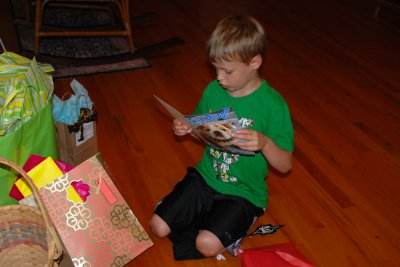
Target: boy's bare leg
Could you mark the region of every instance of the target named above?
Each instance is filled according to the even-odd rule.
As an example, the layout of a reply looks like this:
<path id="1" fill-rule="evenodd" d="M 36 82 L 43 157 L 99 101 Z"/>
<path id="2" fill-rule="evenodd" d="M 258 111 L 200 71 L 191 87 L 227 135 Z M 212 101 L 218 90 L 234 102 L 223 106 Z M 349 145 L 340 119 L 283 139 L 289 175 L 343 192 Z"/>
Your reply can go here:
<path id="1" fill-rule="evenodd" d="M 153 214 L 152 218 L 150 220 L 150 228 L 153 233 L 158 237 L 160 238 L 164 238 L 168 236 L 169 235 L 171 231 L 170 228 L 166 222 L 160 217 L 156 214 Z"/>
<path id="2" fill-rule="evenodd" d="M 196 246 L 197 250 L 205 256 L 207 257 L 211 257 L 216 256 L 226 251 L 226 249 L 220 241 L 218 237 L 211 232 L 206 230 L 201 230 L 198 235 L 196 239 Z"/>

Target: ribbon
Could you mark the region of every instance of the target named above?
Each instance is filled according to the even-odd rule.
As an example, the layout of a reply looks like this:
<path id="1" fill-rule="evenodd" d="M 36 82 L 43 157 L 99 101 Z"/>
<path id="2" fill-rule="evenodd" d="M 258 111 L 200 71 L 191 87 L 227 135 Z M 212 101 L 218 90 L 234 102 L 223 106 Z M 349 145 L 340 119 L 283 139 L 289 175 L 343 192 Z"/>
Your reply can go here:
<path id="1" fill-rule="evenodd" d="M 82 141 L 84 140 L 83 129 L 83 124 L 86 123 L 93 121 L 96 121 L 97 117 L 97 111 L 93 109 L 85 108 L 81 108 L 80 111 L 80 113 L 78 121 L 76 123 L 72 125 L 68 125 L 68 129 L 70 133 L 76 133 L 80 132 L 80 136 L 78 140 L 78 141 Z"/>

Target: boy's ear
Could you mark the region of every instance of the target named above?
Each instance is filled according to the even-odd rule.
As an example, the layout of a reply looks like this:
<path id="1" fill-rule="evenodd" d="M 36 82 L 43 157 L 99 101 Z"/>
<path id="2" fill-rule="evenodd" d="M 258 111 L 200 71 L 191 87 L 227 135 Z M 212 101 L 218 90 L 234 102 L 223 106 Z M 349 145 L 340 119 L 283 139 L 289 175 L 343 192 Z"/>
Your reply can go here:
<path id="1" fill-rule="evenodd" d="M 261 55 L 256 55 L 256 56 L 252 58 L 249 65 L 254 69 L 258 69 L 261 65 L 262 63 L 262 59 Z"/>

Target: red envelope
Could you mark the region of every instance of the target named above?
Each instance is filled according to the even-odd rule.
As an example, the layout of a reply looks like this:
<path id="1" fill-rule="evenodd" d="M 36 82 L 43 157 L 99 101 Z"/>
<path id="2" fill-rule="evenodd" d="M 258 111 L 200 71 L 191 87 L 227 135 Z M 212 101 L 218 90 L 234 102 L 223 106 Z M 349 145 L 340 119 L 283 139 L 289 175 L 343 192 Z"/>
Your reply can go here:
<path id="1" fill-rule="evenodd" d="M 24 171 L 28 172 L 44 160 L 47 158 L 38 155 L 34 155 L 32 154 L 25 163 L 23 167 Z M 24 198 L 24 197 L 16 185 L 14 184 L 10 191 L 9 196 L 19 201 Z M 60 170 L 64 173 L 66 173 L 74 168 L 73 166 L 64 163 L 59 161 L 55 161 L 56 164 Z M 21 178 L 18 177 L 16 181 Z"/>
<path id="2" fill-rule="evenodd" d="M 314 267 L 314 265 L 298 251 L 296 247 L 292 244 L 288 243 L 289 244 L 281 244 L 264 247 L 257 248 L 245 249 L 239 255 L 240 260 L 243 267 L 304 267 Z"/>

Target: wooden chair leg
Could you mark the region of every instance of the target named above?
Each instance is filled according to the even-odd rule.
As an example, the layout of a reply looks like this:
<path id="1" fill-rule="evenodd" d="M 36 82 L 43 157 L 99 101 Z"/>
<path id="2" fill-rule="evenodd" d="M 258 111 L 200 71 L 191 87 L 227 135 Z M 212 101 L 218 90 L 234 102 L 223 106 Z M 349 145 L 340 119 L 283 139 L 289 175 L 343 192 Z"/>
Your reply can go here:
<path id="1" fill-rule="evenodd" d="M 36 10 L 35 14 L 34 33 L 34 52 L 35 54 L 39 54 L 40 50 L 40 45 L 39 47 L 40 40 L 40 36 L 42 24 L 42 19 L 44 8 L 45 3 L 44 2 L 43 4 L 41 0 L 36 0 Z"/>
<path id="2" fill-rule="evenodd" d="M 129 46 L 131 53 L 134 53 L 136 49 L 133 42 L 132 29 L 130 19 L 129 0 L 118 0 L 115 2 L 121 14 L 122 19 L 124 26 L 125 31 L 126 33 L 125 34 L 128 39 Z"/>
<path id="3" fill-rule="evenodd" d="M 129 46 L 130 52 L 133 53 L 135 52 L 136 48 L 134 45 L 132 31 L 129 6 L 129 0 L 113 0 L 112 2 L 117 6 L 118 10 L 120 13 L 122 21 L 124 27 L 124 31 L 122 35 L 127 37 Z"/>

